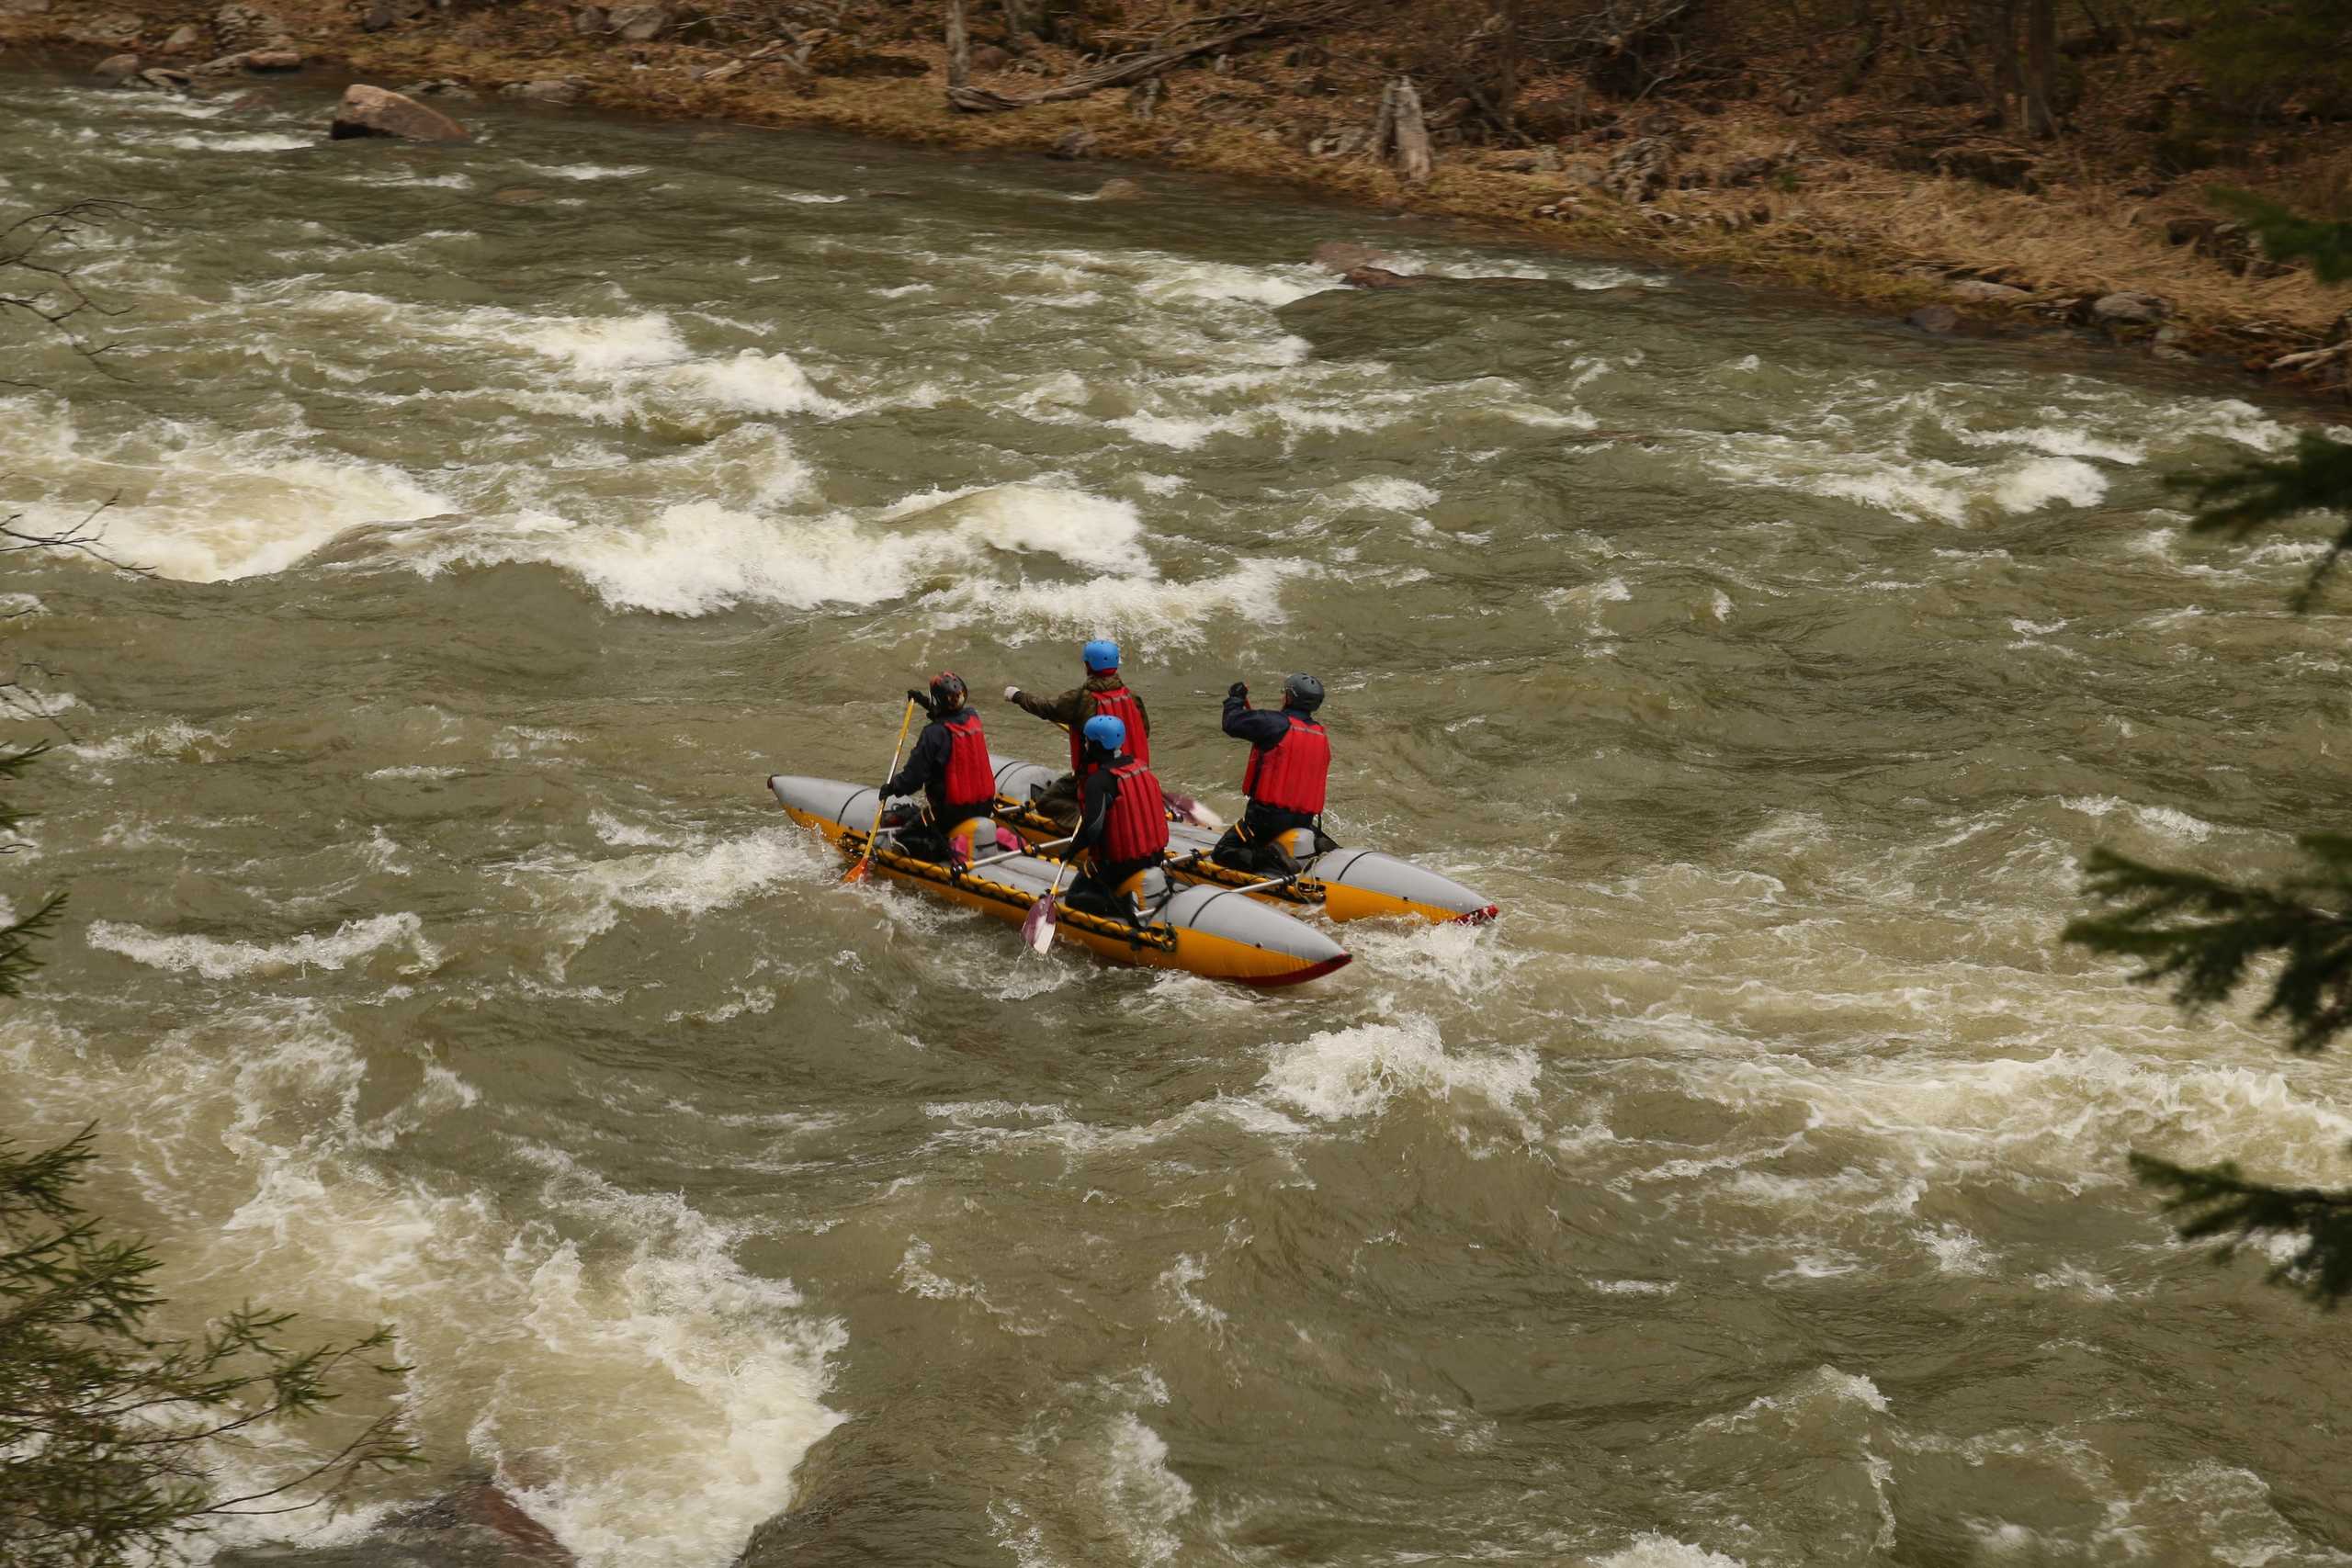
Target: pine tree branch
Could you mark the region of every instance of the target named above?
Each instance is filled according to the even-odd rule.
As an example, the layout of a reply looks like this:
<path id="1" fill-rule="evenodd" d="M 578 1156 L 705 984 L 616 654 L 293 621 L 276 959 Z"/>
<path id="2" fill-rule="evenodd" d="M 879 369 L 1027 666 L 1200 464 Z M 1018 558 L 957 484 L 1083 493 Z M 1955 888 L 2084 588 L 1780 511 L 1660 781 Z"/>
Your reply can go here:
<path id="1" fill-rule="evenodd" d="M 2335 510 L 2352 512 L 2352 446 L 2312 432 L 2302 432 L 2295 453 L 2281 458 L 2250 457 L 2233 468 L 2211 475 L 2177 477 L 2169 482 L 2174 489 L 2187 492 L 2199 508 L 2193 533 L 2224 532 L 2240 542 L 2257 530 L 2310 513 Z M 2307 611 L 2343 555 L 2352 548 L 2352 521 L 2347 521 L 2290 603 L 2297 613 Z"/>
<path id="2" fill-rule="evenodd" d="M 2352 1190 L 2329 1191 L 2312 1188 L 2285 1188 L 2246 1179 L 2233 1162 L 2203 1168 L 2179 1166 L 2135 1152 L 2130 1157 L 2132 1169 L 2143 1183 L 2167 1194 L 2163 1208 L 2178 1221 L 2180 1236 L 2188 1242 L 2225 1236 L 2215 1255 L 2216 1263 L 2228 1263 L 2241 1247 L 2263 1236 L 2300 1237 L 2298 1250 L 2268 1270 L 2268 1281 L 2291 1287 L 2320 1306 L 2331 1309 L 2352 1292 Z"/>
<path id="3" fill-rule="evenodd" d="M 2110 913 L 2078 918 L 2064 927 L 2061 940 L 2099 953 L 2143 960 L 2134 982 L 2169 985 L 2173 1002 L 2192 1015 L 2237 993 L 2257 960 L 2278 960 L 2268 998 L 2255 1016 L 2260 1021 L 2282 1020 L 2290 1027 L 2290 1049 L 2315 1052 L 2352 1025 L 2352 836 L 2316 834 L 2299 839 L 2308 867 L 2272 885 L 2241 885 L 2201 874 L 2150 865 L 2099 848 L 2086 859 L 2086 896 L 2114 908 Z"/>
<path id="4" fill-rule="evenodd" d="M 2278 262 L 2308 258 L 2318 281 L 2327 284 L 2352 278 L 2352 222 L 2304 219 L 2283 206 L 2244 190 L 2226 186 L 2212 186 L 2206 193 L 2210 201 L 2237 216 L 2259 238 L 2265 255 Z"/>

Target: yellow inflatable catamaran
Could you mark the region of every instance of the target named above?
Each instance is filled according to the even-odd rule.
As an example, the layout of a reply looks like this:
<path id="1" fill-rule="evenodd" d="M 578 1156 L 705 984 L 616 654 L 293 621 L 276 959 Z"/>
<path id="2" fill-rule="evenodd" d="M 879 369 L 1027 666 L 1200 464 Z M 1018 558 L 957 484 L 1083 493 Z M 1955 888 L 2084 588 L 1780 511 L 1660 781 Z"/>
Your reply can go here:
<path id="1" fill-rule="evenodd" d="M 1294 986 L 1332 973 L 1351 962 L 1351 955 L 1328 935 L 1266 904 L 1223 886 L 1173 881 L 1153 871 L 1144 875 L 1138 920 L 1128 921 L 1061 907 L 1054 930 L 1057 940 L 1075 943 L 1109 960 L 1261 987 Z M 897 882 L 1017 925 L 1052 887 L 1063 867 L 1054 860 L 1022 852 L 1022 840 L 1006 832 L 993 852 L 1010 857 L 963 872 L 900 852 L 889 828 L 879 832 L 870 862 L 873 871 Z M 876 789 L 829 779 L 779 775 L 768 778 L 769 789 L 793 819 L 833 843 L 852 861 L 865 853 L 878 803 Z M 985 832 L 975 849 L 975 862 L 990 858 Z"/>
<path id="2" fill-rule="evenodd" d="M 1233 889 L 1261 901 L 1309 912 L 1318 910 L 1336 921 L 1403 917 L 1435 923 L 1480 924 L 1498 917 L 1500 908 L 1483 895 L 1429 869 L 1379 852 L 1342 847 L 1322 854 L 1297 855 L 1304 873 L 1295 879 L 1277 879 L 1217 864 L 1208 855 L 1220 834 L 1191 823 L 1172 810 L 1167 874 L 1180 884 Z M 1001 831 L 1035 845 L 1045 845 L 1064 836 L 1060 828 L 1028 805 L 1035 793 L 1057 776 L 1053 770 L 1033 763 L 1008 761 L 996 766 L 996 821 Z"/>

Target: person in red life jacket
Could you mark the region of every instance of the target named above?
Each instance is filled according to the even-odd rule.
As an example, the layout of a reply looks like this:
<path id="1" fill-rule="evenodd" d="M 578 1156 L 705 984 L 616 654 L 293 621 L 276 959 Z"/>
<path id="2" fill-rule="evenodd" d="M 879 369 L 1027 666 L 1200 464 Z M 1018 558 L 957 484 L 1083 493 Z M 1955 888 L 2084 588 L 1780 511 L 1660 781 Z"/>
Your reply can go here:
<path id="1" fill-rule="evenodd" d="M 967 704 L 967 687 L 960 677 L 949 671 L 933 677 L 927 694 L 909 691 L 908 697 L 927 709 L 933 720 L 922 729 L 904 767 L 880 787 L 885 799 L 922 793 L 927 805 L 926 820 L 908 822 L 898 834 L 897 844 L 905 852 L 926 860 L 960 863 L 971 857 L 971 820 L 989 821 L 994 804 L 994 772 L 978 714 Z"/>
<path id="2" fill-rule="evenodd" d="M 1126 686 L 1120 672 L 1121 651 L 1116 642 L 1099 638 L 1087 642 L 1080 651 L 1088 673 L 1084 683 L 1051 698 L 1040 698 L 1012 685 L 1005 689 L 1005 699 L 1027 712 L 1064 728 L 1069 737 L 1069 773 L 1047 784 L 1032 801 L 1035 807 L 1067 832 L 1079 824 L 1080 784 L 1089 770 L 1082 740 L 1083 725 L 1098 715 L 1120 718 L 1133 756 L 1148 766 L 1150 761 L 1149 723 L 1142 699 Z"/>
<path id="3" fill-rule="evenodd" d="M 1112 715 L 1099 715 L 1086 721 L 1080 737 L 1087 769 L 1080 793 L 1080 817 L 1069 854 L 1085 854 L 1085 870 L 1069 889 L 1069 901 L 1072 908 L 1132 920 L 1138 916 L 1132 887 L 1141 874 L 1162 863 L 1170 835 L 1161 785 L 1146 764 L 1125 750 L 1125 723 Z"/>
<path id="4" fill-rule="evenodd" d="M 1211 851 L 1214 861 L 1234 869 L 1287 875 L 1298 871 L 1297 861 L 1284 844 L 1284 835 L 1304 828 L 1312 835 L 1313 853 L 1337 847 L 1321 830 L 1330 758 L 1329 737 L 1316 715 L 1325 698 L 1324 689 L 1317 678 L 1304 673 L 1289 675 L 1284 683 L 1283 707 L 1275 712 L 1251 708 L 1246 683 L 1238 681 L 1229 688 L 1223 705 L 1223 732 L 1252 745 L 1242 783 L 1250 802 L 1242 817 Z"/>

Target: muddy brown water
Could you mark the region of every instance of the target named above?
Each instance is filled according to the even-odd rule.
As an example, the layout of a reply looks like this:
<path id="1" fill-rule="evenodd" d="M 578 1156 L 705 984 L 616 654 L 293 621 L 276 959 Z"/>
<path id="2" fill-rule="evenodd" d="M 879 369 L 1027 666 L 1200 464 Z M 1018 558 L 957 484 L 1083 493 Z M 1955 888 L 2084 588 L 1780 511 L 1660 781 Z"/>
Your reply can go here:
<path id="1" fill-rule="evenodd" d="M 1144 203 L 1086 200 L 1104 171 L 471 110 L 474 146 L 325 145 L 325 100 L 291 92 L 250 113 L 18 77 L 0 85 L 0 206 L 115 194 L 164 209 L 163 227 L 89 257 L 119 318 L 116 379 L 19 339 L 0 403 L 0 507 L 55 523 L 112 494 L 107 543 L 156 577 L 9 558 L 10 631 L 70 733 L 28 789 L 44 813 L 5 891 L 71 883 L 74 917 L 34 994 L 0 1021 L 0 1131 L 37 1137 L 102 1121 L 107 1207 L 159 1238 L 180 1322 L 254 1294 L 328 1331 L 395 1321 L 430 1469 L 299 1540 L 356 1540 L 381 1509 L 483 1468 L 588 1564 L 693 1568 L 772 1563 L 2323 1563 L 2352 1551 L 2352 1495 L 2331 1432 L 2352 1385 L 2340 1323 L 2180 1247 L 2121 1169 L 2130 1147 L 2346 1181 L 2346 1073 L 2224 1017 L 2196 1023 L 2054 942 L 2089 844 L 2215 861 L 2268 854 L 2343 803 L 2346 618 L 2283 613 L 2312 547 L 2191 539 L 2162 479 L 2287 442 L 2280 419 L 2213 385 L 1956 343 L 1714 286 L 1154 175 Z M 1214 722 L 1225 684 L 1312 669 L 1330 687 L 1340 836 L 1424 858 L 1506 908 L 1492 930 L 1349 928 L 1353 967 L 1290 995 L 1019 954 L 1007 929 L 882 887 L 854 888 L 760 794 L 771 771 L 878 778 L 905 685 L 951 665 L 979 693 L 1067 683 L 1080 638 L 1110 633 L 1152 705 L 1163 773 L 1231 811 L 1240 760 Z M 1304 259 L 1327 238 L 1369 238 L 1419 269 L 1533 279 L 1517 287 L 1336 294 Z M 984 699 L 998 753 L 1048 758 L 1058 739 Z"/>

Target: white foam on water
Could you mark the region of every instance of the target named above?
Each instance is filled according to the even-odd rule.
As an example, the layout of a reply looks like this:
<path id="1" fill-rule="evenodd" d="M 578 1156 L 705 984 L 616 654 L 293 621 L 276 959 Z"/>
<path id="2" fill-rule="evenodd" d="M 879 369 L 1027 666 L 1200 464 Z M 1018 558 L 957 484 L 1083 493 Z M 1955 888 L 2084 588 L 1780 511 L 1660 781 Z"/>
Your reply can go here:
<path id="1" fill-rule="evenodd" d="M 372 186 L 387 186 L 466 190 L 473 188 L 475 183 L 471 177 L 462 173 L 453 173 L 433 175 L 406 172 L 386 170 L 377 166 L 371 166 L 355 176 Z"/>
<path id="2" fill-rule="evenodd" d="M 379 1162 L 427 1122 L 497 1114 L 471 1087 L 439 1064 L 426 1064 L 413 1092 L 369 1120 L 357 1111 L 369 1078 L 403 1064 L 370 1061 L 314 1008 L 251 1008 L 118 1052 L 19 1012 L 0 1034 L 0 1128 L 51 1139 L 102 1115 L 101 1206 L 127 1226 L 167 1234 L 165 1293 L 182 1332 L 247 1298 L 303 1314 L 289 1337 L 332 1337 L 379 1320 L 397 1324 L 411 1427 L 443 1466 L 470 1451 L 589 1568 L 725 1568 L 755 1525 L 789 1506 L 792 1472 L 808 1448 L 842 1419 L 821 1403 L 831 1360 L 845 1343 L 840 1324 L 811 1314 L 789 1280 L 750 1275 L 732 1256 L 749 1232 L 708 1219 L 673 1195 L 628 1193 L 548 1148 L 520 1146 L 537 1195 L 432 1187 Z M 356 1536 L 357 1529 L 257 1518 L 231 1525 L 216 1545 L 299 1534 L 311 1545 Z M 293 1437 L 260 1468 L 298 1471 L 307 1450 Z M 492 1122 L 481 1129 L 485 1148 L 503 1147 Z"/>
<path id="3" fill-rule="evenodd" d="M 1947 425 L 1959 439 L 1973 446 L 2018 446 L 2056 457 L 2096 457 L 2124 464 L 2137 464 L 2144 460 L 2144 450 L 2139 444 L 2105 438 L 2080 425 L 2046 424 L 2002 430 L 1982 431 L 1968 428 L 1958 421 L 1949 421 Z"/>
<path id="4" fill-rule="evenodd" d="M 2077 507 L 2094 505 L 2106 495 L 2109 484 L 2104 475 L 2089 464 L 2075 457 L 2046 457 L 2026 460 L 2005 471 L 1993 491 L 1996 502 L 2003 511 L 2016 515 L 2030 513 L 2056 502 Z"/>
<path id="5" fill-rule="evenodd" d="M 1006 593 L 985 574 L 1026 551 L 1051 554 L 1078 565 L 1135 575 L 1103 580 L 1111 594 L 1135 585 L 1156 591 L 1140 519 L 1130 502 L 1046 486 L 1013 485 L 911 497 L 872 516 L 767 517 L 702 500 L 671 504 L 645 526 L 594 526 L 514 537 L 458 538 L 416 558 L 426 570 L 455 563 L 546 560 L 577 573 L 614 607 L 697 616 L 755 602 L 810 609 L 825 604 L 870 604 L 903 597 L 927 575 L 953 573 L 958 584 L 948 599 L 994 616 L 1018 618 L 1037 614 L 1027 587 Z M 1065 590 L 1039 584 L 1033 595 L 1052 599 Z"/>
<path id="6" fill-rule="evenodd" d="M 1223 1310 L 1201 1299 L 1192 1289 L 1208 1277 L 1206 1268 L 1198 1258 L 1187 1254 L 1179 1256 L 1177 1261 L 1159 1276 L 1158 1285 L 1175 1301 L 1181 1312 L 1212 1329 L 1222 1329 L 1228 1321 L 1228 1314 Z"/>
<path id="7" fill-rule="evenodd" d="M 1193 1490 L 1168 1466 L 1169 1449 L 1164 1439 L 1132 1411 L 1114 1416 L 1105 1436 L 1099 1491 L 1110 1520 L 1143 1563 L 1160 1563 L 1174 1561 L 1183 1548 L 1173 1526 L 1193 1506 Z"/>
<path id="8" fill-rule="evenodd" d="M 788 354 L 743 348 L 732 359 L 701 360 L 669 369 L 664 378 L 672 385 L 728 407 L 773 414 L 810 413 L 831 415 L 844 412 L 844 407 L 819 391 L 805 371 Z"/>
<path id="9" fill-rule="evenodd" d="M 2060 804 L 2069 809 L 2095 818 L 2104 818 L 2120 809 L 2142 827 L 2184 841 L 2199 842 L 2208 839 L 2216 830 L 2214 825 L 2174 807 L 2165 806 L 2143 807 L 2114 796 L 2061 796 Z"/>
<path id="10" fill-rule="evenodd" d="M 1635 1537 L 1629 1545 L 1606 1555 L 1589 1559 L 1593 1568 L 1747 1568 L 1740 1560 L 1657 1533 L 1645 1533 Z"/>
<path id="11" fill-rule="evenodd" d="M 1951 1275 L 1974 1276 L 1990 1273 L 1994 1260 L 1992 1251 L 1980 1238 L 1956 1225 L 1945 1224 L 1931 1230 L 1924 1229 L 1915 1234 L 1935 1258 L 1939 1271 Z"/>
<path id="12" fill-rule="evenodd" d="M 1483 1099 L 1498 1110 L 1515 1115 L 1534 1090 L 1540 1063 L 1532 1050 L 1492 1051 L 1479 1055 L 1448 1053 L 1433 1019 L 1407 1013 L 1395 1023 L 1363 1024 L 1317 1033 L 1303 1041 L 1272 1048 L 1269 1069 L 1258 1086 L 1269 1099 L 1293 1107 L 1321 1122 L 1339 1122 L 1379 1114 L 1402 1094 L 1443 1100 L 1464 1095 Z"/>
<path id="13" fill-rule="evenodd" d="M 673 321 L 665 314 L 649 311 L 628 316 L 540 319 L 520 331 L 518 341 L 538 354 L 568 363 L 576 372 L 597 373 L 668 364 L 686 357 L 688 350 Z M 469 313 L 478 320 L 509 318 L 509 312 L 480 310 Z"/>
<path id="14" fill-rule="evenodd" d="M 851 199 L 846 195 L 807 192 L 781 193 L 780 198 L 790 203 L 808 205 L 827 205 L 842 203 Z M 915 285 L 915 288 L 928 288 L 928 285 Z"/>
<path id="15" fill-rule="evenodd" d="M 70 743 L 62 749 L 66 755 L 94 762 L 118 762 L 133 759 L 187 761 L 207 760 L 225 753 L 226 744 L 219 734 L 175 718 L 141 727 L 99 743 Z"/>
<path id="16" fill-rule="evenodd" d="M 779 826 L 707 844 L 585 863 L 567 855 L 527 863 L 517 868 L 520 884 L 556 913 L 556 923 L 571 953 L 614 927 L 628 910 L 650 910 L 689 920 L 730 906 L 782 882 L 809 879 L 835 863 L 808 833 L 794 826 Z M 566 955 L 550 955 L 550 966 L 560 974 Z"/>
<path id="17" fill-rule="evenodd" d="M 581 181 L 633 177 L 650 172 L 650 166 L 630 164 L 607 165 L 582 163 L 571 164 L 543 166 L 535 168 L 535 173 Z"/>
<path id="18" fill-rule="evenodd" d="M 2280 1071 L 2211 1065 L 2196 1056 L 2177 1063 L 2135 1058 L 2103 1045 L 2025 1058 L 1891 1060 L 1820 1075 L 1804 1070 L 1791 1058 L 1724 1064 L 1717 1072 L 1719 1089 L 1749 1094 L 1777 1084 L 1804 1101 L 1813 1126 L 1871 1134 L 1904 1149 L 1905 1167 L 2035 1175 L 2073 1184 L 2123 1182 L 2122 1150 L 2157 1141 L 2166 1156 L 2194 1164 L 2235 1157 L 2267 1179 L 2342 1183 L 2352 1142 L 2352 1112 L 2293 1087 Z"/>
<path id="19" fill-rule="evenodd" d="M 414 961 L 400 965 L 400 974 L 427 973 L 440 963 L 440 952 L 424 937 L 422 919 L 414 913 L 398 912 L 346 922 L 329 934 L 306 933 L 275 942 L 225 941 L 199 935 L 157 933 L 129 922 L 96 920 L 85 929 L 85 941 L 96 950 L 118 953 L 143 965 L 172 972 L 194 972 L 214 981 L 310 968 L 338 970 L 382 950 L 406 947 Z"/>
<path id="20" fill-rule="evenodd" d="M 941 630 L 969 625 L 1011 626 L 1006 640 L 1019 643 L 1039 634 L 1064 635 L 1088 629 L 1187 647 L 1200 644 L 1206 624 L 1220 619 L 1238 619 L 1261 628 L 1284 623 L 1281 591 L 1287 581 L 1313 570 L 1306 562 L 1288 558 L 1248 559 L 1219 577 L 1169 581 L 1148 576 L 1105 577 L 1074 584 L 1024 581 L 1012 590 L 965 581 L 921 601 Z"/>
<path id="21" fill-rule="evenodd" d="M 1153 274 L 1136 291 L 1143 299 L 1159 303 L 1241 303 L 1275 309 L 1329 288 L 1329 279 L 1313 267 L 1257 268 L 1148 254 L 1139 258 L 1152 266 Z"/>
<path id="22" fill-rule="evenodd" d="M 295 151 L 318 147 L 320 140 L 315 136 L 300 136 L 263 132 L 214 134 L 188 133 L 139 139 L 143 144 L 166 147 L 176 151 L 237 152 Z"/>
<path id="23" fill-rule="evenodd" d="M 345 529 L 366 523 L 414 520 L 449 511 L 449 500 L 393 468 L 344 456 L 309 452 L 278 432 L 228 434 L 160 420 L 101 442 L 85 442 L 62 409 L 20 398 L 0 400 L 0 443 L 12 446 L 11 468 L 41 491 L 0 499 L 0 511 L 23 511 L 25 528 L 59 531 L 80 523 L 89 511 L 88 495 L 119 494 L 97 520 L 104 546 L 115 557 L 181 581 L 211 581 L 279 571 Z"/>
<path id="24" fill-rule="evenodd" d="M 1415 512 L 1434 505 L 1441 498 L 1440 492 L 1421 483 L 1401 478 L 1385 476 L 1351 480 L 1329 493 L 1329 502 L 1341 506 L 1359 506 L 1400 512 Z"/>

